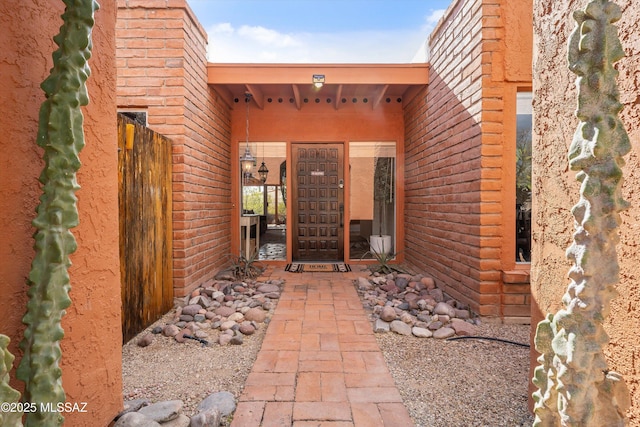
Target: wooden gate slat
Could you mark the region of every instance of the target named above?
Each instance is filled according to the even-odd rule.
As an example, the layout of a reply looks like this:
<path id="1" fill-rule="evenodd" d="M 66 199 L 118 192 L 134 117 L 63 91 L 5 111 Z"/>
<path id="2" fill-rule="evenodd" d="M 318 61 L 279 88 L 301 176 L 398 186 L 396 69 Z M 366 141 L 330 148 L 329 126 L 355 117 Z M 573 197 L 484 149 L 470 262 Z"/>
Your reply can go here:
<path id="1" fill-rule="evenodd" d="M 119 114 L 118 120 L 119 148 L 119 187 L 120 246 L 122 293 L 122 315 L 123 337 L 125 342 L 162 316 L 171 308 L 173 300 L 172 241 L 172 196 L 171 140 L 146 128 Z M 126 124 L 134 124 L 135 128 L 133 148 L 126 149 Z"/>

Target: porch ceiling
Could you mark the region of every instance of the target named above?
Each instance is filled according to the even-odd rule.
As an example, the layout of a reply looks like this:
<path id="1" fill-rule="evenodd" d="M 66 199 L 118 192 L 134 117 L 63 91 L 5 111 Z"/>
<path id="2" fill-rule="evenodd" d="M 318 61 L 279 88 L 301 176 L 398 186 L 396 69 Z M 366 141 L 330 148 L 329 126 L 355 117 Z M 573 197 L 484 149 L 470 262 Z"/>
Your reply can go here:
<path id="1" fill-rule="evenodd" d="M 304 98 L 319 98 L 329 100 L 336 109 L 340 107 L 342 99 L 367 98 L 375 109 L 386 97 L 394 101 L 399 99 L 406 103 L 415 96 L 419 89 L 428 83 L 429 71 L 429 64 L 232 64 L 208 63 L 208 84 L 213 86 L 216 90 L 233 107 L 235 98 L 242 99 L 247 91 L 253 95 L 252 102 L 262 109 L 269 98 L 275 101 L 281 98 L 287 102 L 292 98 L 299 110 L 302 106 Z M 316 88 L 312 82 L 313 75 L 325 75 L 325 84 L 320 88 Z"/>

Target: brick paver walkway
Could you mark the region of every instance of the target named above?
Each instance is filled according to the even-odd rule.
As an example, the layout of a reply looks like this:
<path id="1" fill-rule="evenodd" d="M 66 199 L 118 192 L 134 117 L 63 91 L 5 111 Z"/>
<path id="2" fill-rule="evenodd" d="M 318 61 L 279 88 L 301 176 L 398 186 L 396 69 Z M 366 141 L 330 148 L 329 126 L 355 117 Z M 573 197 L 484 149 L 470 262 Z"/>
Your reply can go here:
<path id="1" fill-rule="evenodd" d="M 352 281 L 357 275 L 353 273 L 307 273 L 297 274 L 285 272 L 280 268 L 269 268 L 266 274 L 272 278 L 283 277 L 286 281 L 282 295 L 267 330 L 262 346 L 239 401 L 231 427 L 272 426 L 316 427 L 321 426 L 345 427 L 350 426 L 374 427 L 378 426 L 401 427 L 414 425 L 403 403 L 385 362 Z"/>

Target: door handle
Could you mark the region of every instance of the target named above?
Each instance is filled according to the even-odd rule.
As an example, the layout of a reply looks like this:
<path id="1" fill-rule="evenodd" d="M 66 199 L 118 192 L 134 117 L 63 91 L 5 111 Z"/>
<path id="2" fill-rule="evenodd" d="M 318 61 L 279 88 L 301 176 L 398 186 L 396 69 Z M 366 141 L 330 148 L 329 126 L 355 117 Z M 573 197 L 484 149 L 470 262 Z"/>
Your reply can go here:
<path id="1" fill-rule="evenodd" d="M 343 228 L 343 222 L 344 208 L 344 204 L 342 203 L 341 202 L 339 206 L 340 220 L 340 228 Z"/>

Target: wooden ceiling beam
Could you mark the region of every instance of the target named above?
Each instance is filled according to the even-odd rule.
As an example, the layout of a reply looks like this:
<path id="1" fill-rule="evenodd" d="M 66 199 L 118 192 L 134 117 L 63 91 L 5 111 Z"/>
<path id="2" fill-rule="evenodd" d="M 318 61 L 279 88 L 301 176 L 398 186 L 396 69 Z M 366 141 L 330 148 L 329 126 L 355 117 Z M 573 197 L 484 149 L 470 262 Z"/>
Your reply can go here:
<path id="1" fill-rule="evenodd" d="M 341 84 L 340 83 L 337 87 L 337 89 L 335 97 L 335 110 L 338 110 L 340 105 L 341 97 L 342 97 L 343 85 Z"/>
<path id="2" fill-rule="evenodd" d="M 299 88 L 297 84 L 292 84 L 292 87 L 295 103 L 298 110 L 301 110 L 301 99 L 300 92 Z"/>
<path id="3" fill-rule="evenodd" d="M 245 87 L 247 92 L 249 92 L 252 96 L 252 97 L 256 104 L 259 109 L 264 109 L 264 95 L 262 91 L 258 85 L 252 84 L 246 84 Z"/>
<path id="4" fill-rule="evenodd" d="M 374 95 L 374 97 L 372 105 L 372 109 L 375 109 L 379 104 L 384 97 L 386 93 L 389 88 L 389 84 L 385 84 L 378 93 Z"/>

